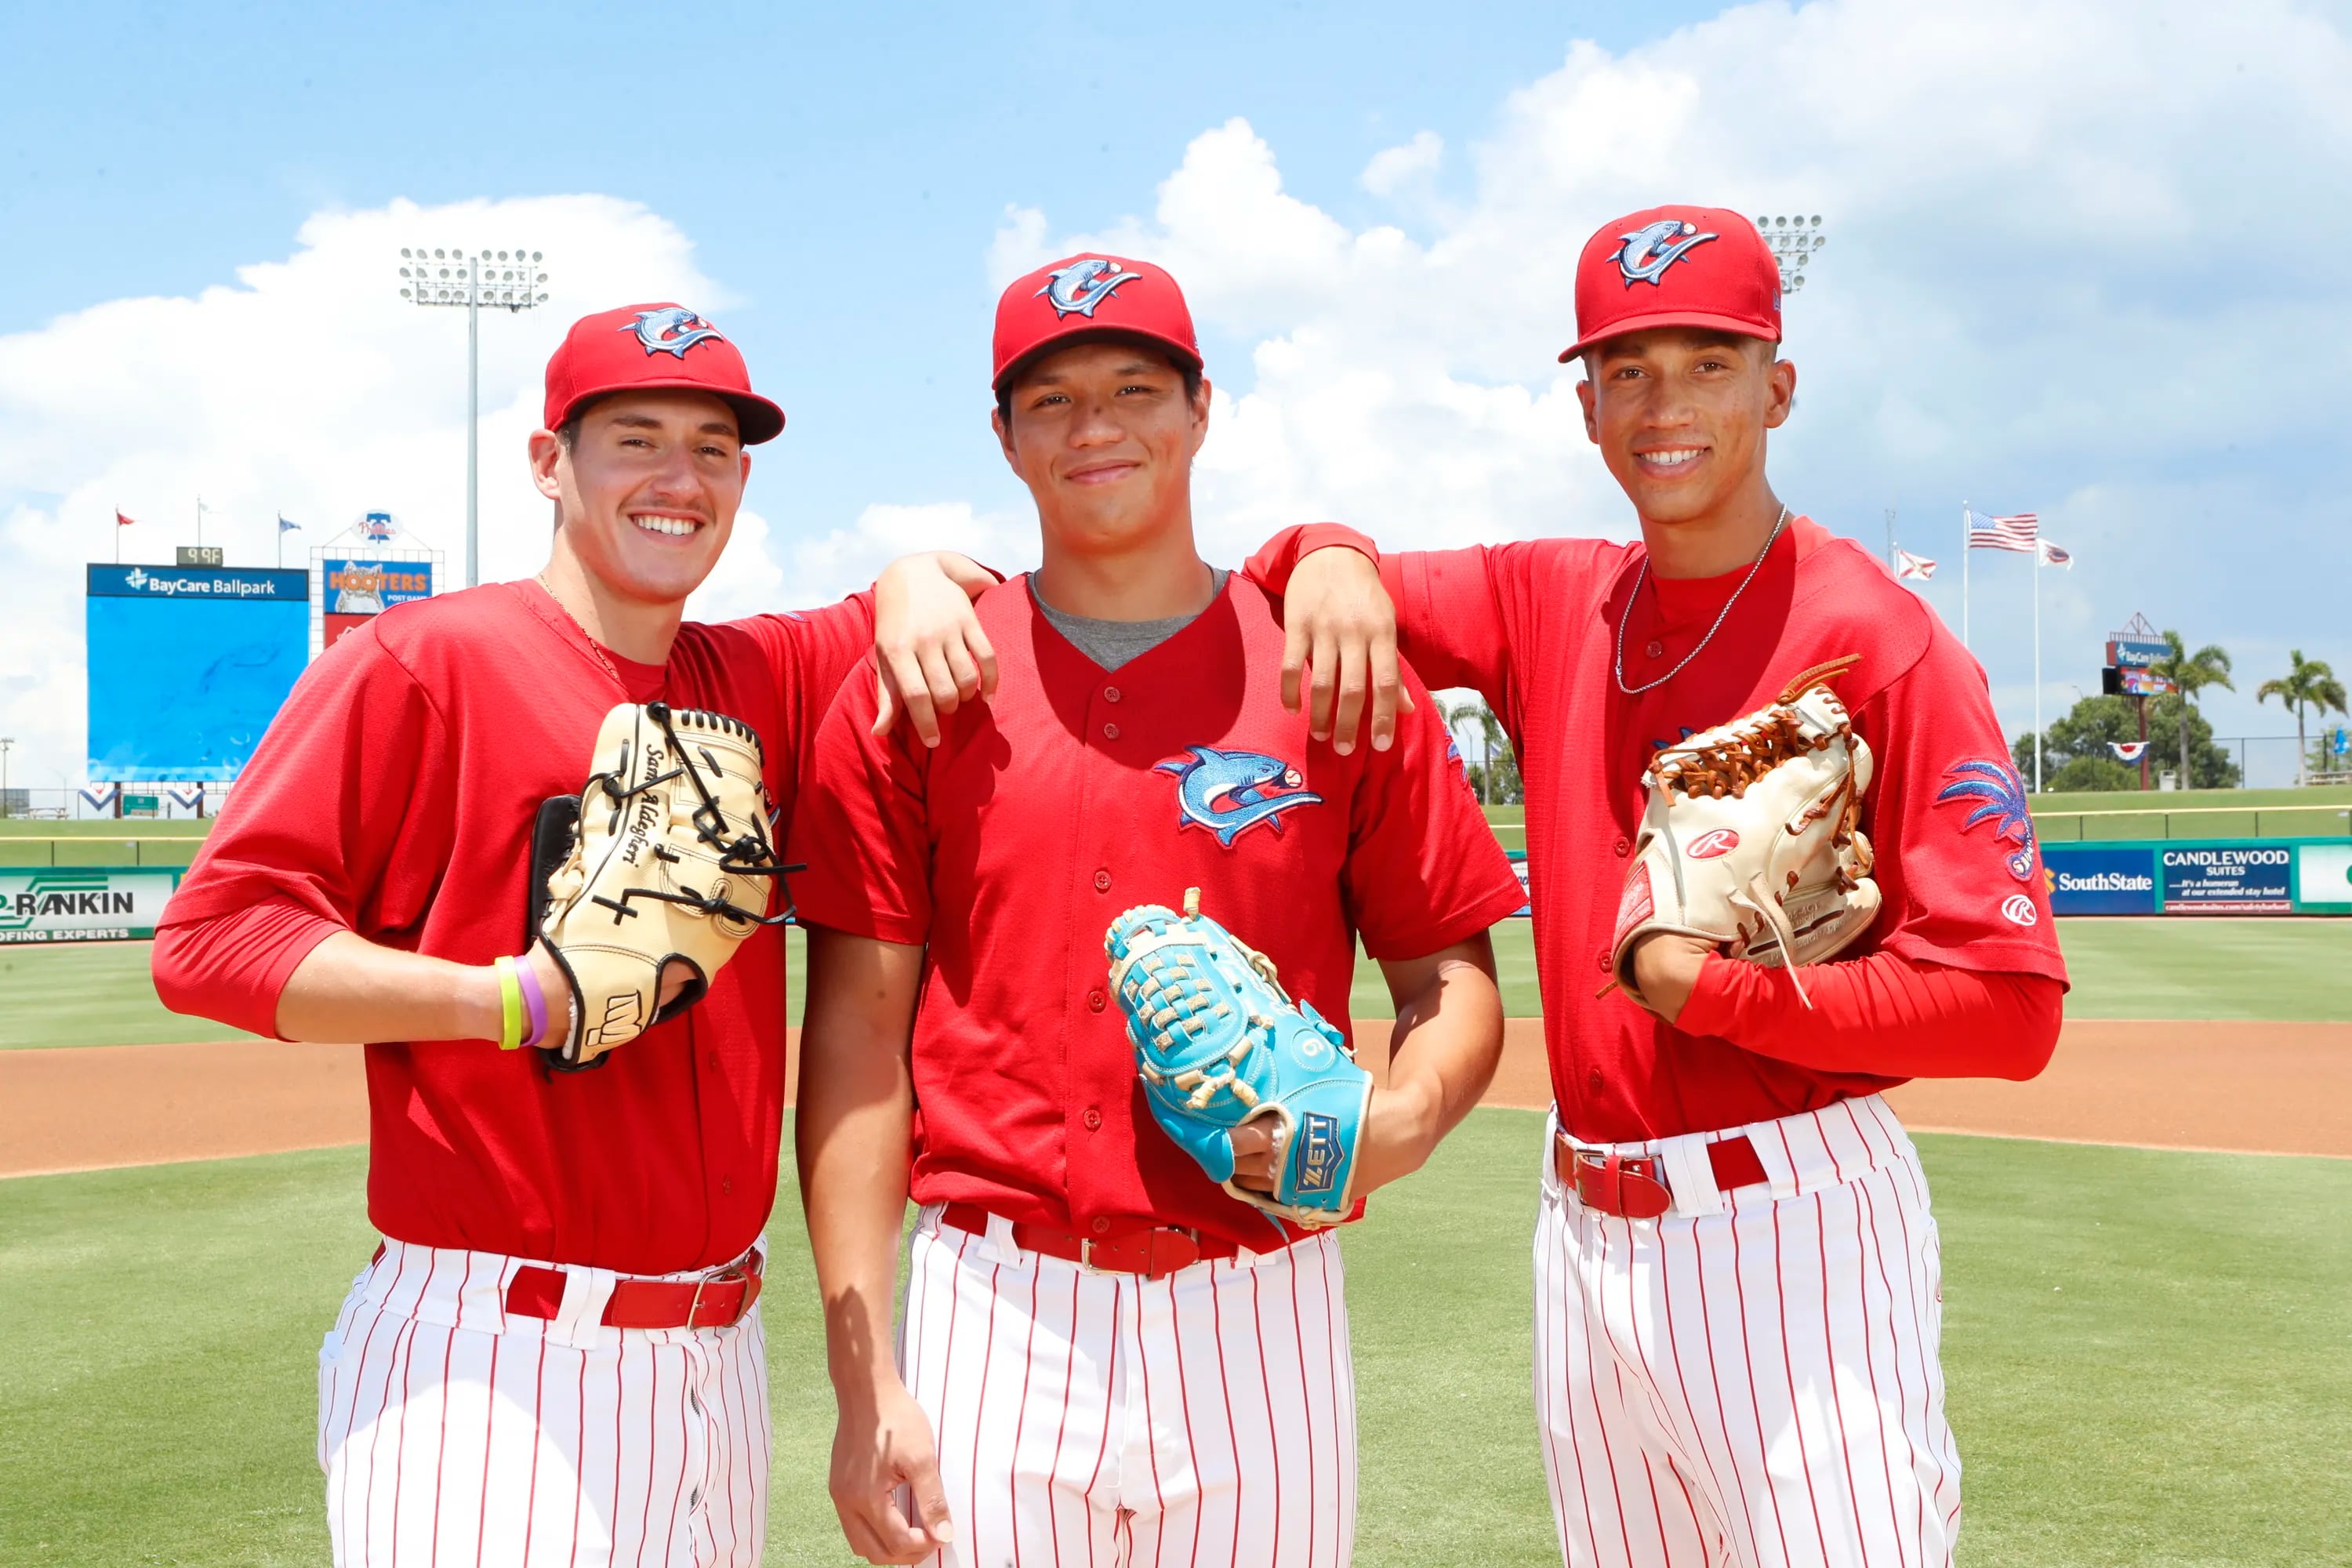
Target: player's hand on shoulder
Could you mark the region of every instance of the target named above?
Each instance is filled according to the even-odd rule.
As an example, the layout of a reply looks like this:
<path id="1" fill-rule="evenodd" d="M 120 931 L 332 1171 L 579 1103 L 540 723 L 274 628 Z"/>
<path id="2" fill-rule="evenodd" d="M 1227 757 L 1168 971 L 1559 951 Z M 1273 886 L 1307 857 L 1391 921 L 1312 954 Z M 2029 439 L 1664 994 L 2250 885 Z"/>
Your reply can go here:
<path id="1" fill-rule="evenodd" d="M 1286 637 L 1282 680 L 1283 702 L 1294 713 L 1300 711 L 1303 684 L 1312 737 L 1328 741 L 1342 755 L 1352 751 L 1369 698 L 1372 747 L 1384 752 L 1392 743 L 1397 714 L 1414 709 L 1400 672 L 1395 611 L 1381 582 L 1378 564 L 1359 551 L 1344 546 L 1327 546 L 1302 556 L 1291 573 L 1284 601 Z"/>
<path id="2" fill-rule="evenodd" d="M 915 1564 L 953 1541 L 953 1533 L 933 1435 L 924 1412 L 905 1386 L 893 1376 L 870 1403 L 842 1402 L 829 1474 L 829 1490 L 849 1546 L 870 1563 Z M 900 1488 L 912 1495 L 913 1519 L 901 1509 Z"/>
<path id="3" fill-rule="evenodd" d="M 939 744 L 940 720 L 967 701 L 994 695 L 998 678 L 995 654 L 973 608 L 973 600 L 997 579 L 965 558 L 948 552 L 928 552 L 899 558 L 885 569 L 875 584 L 876 650 L 878 712 L 871 733 L 886 736 L 903 716 L 928 747 Z"/>

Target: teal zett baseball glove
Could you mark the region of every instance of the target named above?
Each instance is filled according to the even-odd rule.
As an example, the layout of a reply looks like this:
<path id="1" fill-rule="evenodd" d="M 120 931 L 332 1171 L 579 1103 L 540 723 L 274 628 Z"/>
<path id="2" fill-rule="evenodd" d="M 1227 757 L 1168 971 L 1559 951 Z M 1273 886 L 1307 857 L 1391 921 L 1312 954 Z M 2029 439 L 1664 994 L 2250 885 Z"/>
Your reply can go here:
<path id="1" fill-rule="evenodd" d="M 1164 1131 L 1232 1195 L 1281 1218 L 1309 1228 L 1337 1225 L 1350 1215 L 1358 1145 L 1373 1083 L 1370 1073 L 1356 1064 L 1340 1034 L 1307 1003 L 1294 1003 L 1279 984 L 1274 963 L 1200 912 L 1198 889 L 1187 890 L 1183 914 L 1158 905 L 1139 906 L 1118 916 L 1105 936 L 1111 987 L 1124 1013 L 1151 1112 Z M 1235 1185 L 1231 1132 L 1247 1121 L 1273 1120 L 1278 1177 L 1272 1196 Z"/>

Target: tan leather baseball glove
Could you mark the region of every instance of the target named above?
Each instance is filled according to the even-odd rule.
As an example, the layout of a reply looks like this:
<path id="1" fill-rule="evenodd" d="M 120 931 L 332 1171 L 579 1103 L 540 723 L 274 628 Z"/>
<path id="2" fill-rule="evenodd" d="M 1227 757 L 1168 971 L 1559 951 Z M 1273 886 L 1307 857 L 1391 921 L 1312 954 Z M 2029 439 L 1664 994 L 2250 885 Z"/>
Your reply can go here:
<path id="1" fill-rule="evenodd" d="M 571 1021 L 560 1045 L 547 1047 L 553 1066 L 580 1068 L 698 1000 L 742 941 L 760 926 L 788 918 L 768 916 L 773 881 L 782 872 L 770 834 L 774 812 L 763 785 L 761 742 L 748 725 L 722 714 L 656 703 L 616 705 L 600 726 L 571 852 L 547 879 L 548 903 L 540 933 L 570 983 Z M 672 963 L 684 965 L 690 977 L 668 1001 L 661 1000 L 664 970 Z"/>
<path id="2" fill-rule="evenodd" d="M 1727 956 L 1769 966 L 1789 965 L 1806 1005 L 1801 966 L 1828 959 L 1862 935 L 1880 907 L 1869 843 L 1856 825 L 1860 797 L 1872 781 L 1872 754 L 1829 682 L 1858 660 L 1851 656 L 1802 673 L 1770 705 L 1659 751 L 1643 779 L 1650 792 L 1616 921 L 1612 985 L 1641 1003 L 1631 956 L 1634 943 L 1654 931 L 1675 931 L 1715 942 Z"/>

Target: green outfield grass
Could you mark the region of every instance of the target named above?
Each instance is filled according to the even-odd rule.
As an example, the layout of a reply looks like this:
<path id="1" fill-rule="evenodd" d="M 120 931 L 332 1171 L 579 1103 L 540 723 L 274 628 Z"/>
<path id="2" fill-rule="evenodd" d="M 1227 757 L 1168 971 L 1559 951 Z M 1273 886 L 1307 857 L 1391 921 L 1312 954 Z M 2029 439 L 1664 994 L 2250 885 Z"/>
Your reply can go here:
<path id="1" fill-rule="evenodd" d="M 0 1049 L 217 1040 L 251 1037 L 223 1025 L 167 1012 L 155 994 L 150 971 L 151 942 L 0 944 Z"/>
<path id="2" fill-rule="evenodd" d="M 1950 1409 L 1969 1471 L 1961 1562 L 1969 1568 L 2068 1568 L 2074 1564 L 2288 1564 L 2352 1561 L 2352 1255 L 2338 1233 L 2352 1199 L 2352 1162 L 2189 1154 L 1923 1136 L 1943 1234 Z M 326 1545 L 312 1445 L 316 1344 L 373 1240 L 362 1215 L 362 1153 L 341 1151 L 0 1183 L 0 1563 L 302 1565 L 324 1561 Z M 1539 1121 L 1529 1112 L 1478 1111 L 1424 1173 L 1384 1194 L 1347 1242 L 1361 1417 L 1360 1563 L 1370 1568 L 1557 1563 L 1528 1405 L 1527 1258 Z M 770 1563 L 847 1565 L 822 1482 L 833 1417 L 796 1197 L 787 1189 L 775 1226 L 766 1306 L 777 1426 Z"/>
<path id="3" fill-rule="evenodd" d="M 2352 920 L 2266 918 L 2221 919 L 2115 919 L 2063 920 L 2059 928 L 2074 984 L 2066 1009 L 2076 1017 L 2352 1021 Z M 0 1049 L 247 1037 L 209 1021 L 169 1014 L 156 998 L 149 974 L 149 943 L 0 945 Z M 1530 922 L 1514 919 L 1500 923 L 1493 934 L 1506 1010 L 1510 1016 L 1540 1016 Z M 1354 1016 L 1382 1017 L 1393 1013 L 1379 967 L 1360 954 L 1350 1006 Z M 805 965 L 805 936 L 788 930 L 792 1023 L 800 1022 Z"/>
<path id="4" fill-rule="evenodd" d="M 0 819 L 0 839 L 17 837 L 101 837 L 127 836 L 155 837 L 203 837 L 210 830 L 214 819 L 122 819 L 102 818 L 57 820 L 38 818 L 11 817 Z"/>

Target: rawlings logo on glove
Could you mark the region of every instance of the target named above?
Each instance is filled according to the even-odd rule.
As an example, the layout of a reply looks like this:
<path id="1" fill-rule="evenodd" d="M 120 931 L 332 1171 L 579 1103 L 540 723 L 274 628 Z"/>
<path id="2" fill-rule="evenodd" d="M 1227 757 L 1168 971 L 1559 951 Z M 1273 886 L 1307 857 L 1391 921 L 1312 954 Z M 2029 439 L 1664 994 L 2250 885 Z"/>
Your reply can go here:
<path id="1" fill-rule="evenodd" d="M 1337 1225 L 1350 1215 L 1357 1151 L 1371 1089 L 1371 1075 L 1354 1062 L 1341 1034 L 1306 1002 L 1294 1004 L 1279 984 L 1274 963 L 1199 912 L 1199 889 L 1187 889 L 1182 915 L 1158 904 L 1137 907 L 1118 917 L 1105 937 L 1111 986 L 1124 1014 L 1150 1110 L 1163 1131 L 1233 1196 L 1307 1228 Z M 1260 1118 L 1271 1121 L 1277 1175 L 1271 1196 L 1235 1184 L 1231 1132 Z"/>
<path id="2" fill-rule="evenodd" d="M 1828 682 L 1858 660 L 1852 656 L 1802 673 L 1767 708 L 1659 751 L 1643 780 L 1650 793 L 1617 919 L 1611 986 L 1643 1003 L 1633 974 L 1633 948 L 1651 932 L 1674 931 L 1714 942 L 1726 955 L 1769 966 L 1788 965 L 1808 1007 L 1800 968 L 1831 957 L 1862 935 L 1880 907 L 1867 837 L 1857 827 L 1859 798 L 1872 782 L 1873 758 Z"/>
<path id="3" fill-rule="evenodd" d="M 761 744 L 748 724 L 719 713 L 625 702 L 609 711 L 597 735 L 590 778 L 573 810 L 542 816 L 536 861 L 561 860 L 544 880 L 548 901 L 538 932 L 562 969 L 570 989 L 571 1022 L 562 1043 L 542 1052 L 559 1068 L 582 1068 L 699 999 L 740 943 L 760 926 L 782 922 L 767 914 L 772 879 L 783 874 L 768 833 L 773 813 L 763 785 Z M 665 1002 L 661 995 L 663 972 L 673 962 L 691 972 L 683 987 Z M 565 845 L 566 817 L 578 823 Z"/>

